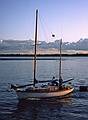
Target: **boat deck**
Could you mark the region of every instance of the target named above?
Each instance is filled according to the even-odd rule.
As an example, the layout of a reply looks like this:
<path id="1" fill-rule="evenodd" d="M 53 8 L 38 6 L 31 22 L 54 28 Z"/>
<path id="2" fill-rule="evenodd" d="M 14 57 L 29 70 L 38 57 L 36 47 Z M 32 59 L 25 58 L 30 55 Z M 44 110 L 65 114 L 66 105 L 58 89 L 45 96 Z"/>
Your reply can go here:
<path id="1" fill-rule="evenodd" d="M 20 90 L 20 89 L 16 91 L 28 92 L 33 93 L 44 93 L 47 92 L 45 93 L 54 92 L 63 91 L 68 90 L 72 88 L 71 86 L 62 87 L 62 89 L 59 88 L 59 86 L 49 86 L 45 87 L 30 87 L 24 90 Z"/>

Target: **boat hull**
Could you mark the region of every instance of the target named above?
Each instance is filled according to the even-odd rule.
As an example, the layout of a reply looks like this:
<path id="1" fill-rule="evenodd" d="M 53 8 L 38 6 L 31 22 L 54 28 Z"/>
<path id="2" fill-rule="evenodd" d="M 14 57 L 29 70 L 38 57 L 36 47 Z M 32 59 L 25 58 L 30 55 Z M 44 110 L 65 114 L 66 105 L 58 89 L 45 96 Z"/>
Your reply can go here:
<path id="1" fill-rule="evenodd" d="M 74 88 L 70 88 L 70 89 L 63 90 L 52 92 L 47 92 L 49 93 L 45 92 L 41 93 L 43 92 L 35 92 L 35 93 L 23 91 L 16 91 L 18 98 L 19 99 L 25 99 L 38 98 L 43 99 L 41 98 L 46 98 L 57 97 L 61 97 L 66 95 L 70 93 L 74 90 Z"/>

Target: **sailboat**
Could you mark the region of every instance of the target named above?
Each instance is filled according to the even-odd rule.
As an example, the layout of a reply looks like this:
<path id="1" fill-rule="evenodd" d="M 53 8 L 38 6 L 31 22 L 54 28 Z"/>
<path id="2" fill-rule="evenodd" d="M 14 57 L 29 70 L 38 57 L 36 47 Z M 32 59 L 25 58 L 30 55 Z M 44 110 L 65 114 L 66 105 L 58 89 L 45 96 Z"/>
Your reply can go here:
<path id="1" fill-rule="evenodd" d="M 37 28 L 38 24 L 38 10 L 36 10 L 36 18 L 35 33 L 35 45 L 34 60 L 34 75 L 33 84 L 21 85 L 22 86 L 16 85 L 11 84 L 11 88 L 12 90 L 13 88 L 16 93 L 18 97 L 18 99 L 30 99 L 35 98 L 39 99 L 37 98 L 41 99 L 48 98 L 57 97 L 61 97 L 66 95 L 72 92 L 75 89 L 71 86 L 68 86 L 62 85 L 66 82 L 73 80 L 74 79 L 68 79 L 70 80 L 63 81 L 61 74 L 61 62 L 62 58 L 61 54 L 62 55 L 61 53 L 62 39 L 60 41 L 60 61 L 59 65 L 60 63 L 59 68 L 59 79 L 55 79 L 54 76 L 52 80 L 42 81 L 36 80 L 36 59 L 37 53 L 36 55 L 37 39 L 37 32 L 38 26 Z M 43 84 L 46 82 L 48 84 Z M 41 85 L 39 84 L 42 83 Z"/>

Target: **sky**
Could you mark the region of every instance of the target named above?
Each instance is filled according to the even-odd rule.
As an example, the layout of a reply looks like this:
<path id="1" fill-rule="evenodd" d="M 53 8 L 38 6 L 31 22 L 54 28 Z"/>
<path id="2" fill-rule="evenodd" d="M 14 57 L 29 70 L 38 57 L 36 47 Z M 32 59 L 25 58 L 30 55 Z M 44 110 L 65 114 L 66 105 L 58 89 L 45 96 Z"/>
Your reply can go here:
<path id="1" fill-rule="evenodd" d="M 51 42 L 57 39 L 57 40 L 61 38 L 62 38 L 64 42 L 75 42 L 79 40 L 81 38 L 88 38 L 88 0 L 0 0 L 0 39 L 6 39 L 25 40 L 34 39 L 35 23 L 35 11 L 37 8 L 39 12 L 38 25 L 38 39 L 41 41 Z M 53 38 L 52 39 L 52 34 L 55 34 L 55 37 Z"/>

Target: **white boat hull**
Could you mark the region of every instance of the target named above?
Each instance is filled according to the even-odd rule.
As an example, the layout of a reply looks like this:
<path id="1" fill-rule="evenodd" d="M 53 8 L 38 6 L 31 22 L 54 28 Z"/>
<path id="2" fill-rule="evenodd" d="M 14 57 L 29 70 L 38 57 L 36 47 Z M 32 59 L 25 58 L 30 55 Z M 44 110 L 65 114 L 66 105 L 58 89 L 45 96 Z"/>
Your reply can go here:
<path id="1" fill-rule="evenodd" d="M 49 93 L 45 92 L 41 93 L 43 92 L 37 92 L 33 93 L 35 92 L 31 93 L 33 92 L 20 91 L 16 91 L 18 98 L 19 99 L 25 99 L 38 98 L 46 98 L 57 97 L 61 97 L 66 95 L 70 93 L 74 90 L 74 88 L 70 88 L 70 89 L 63 90 L 52 92 L 47 92 Z"/>

